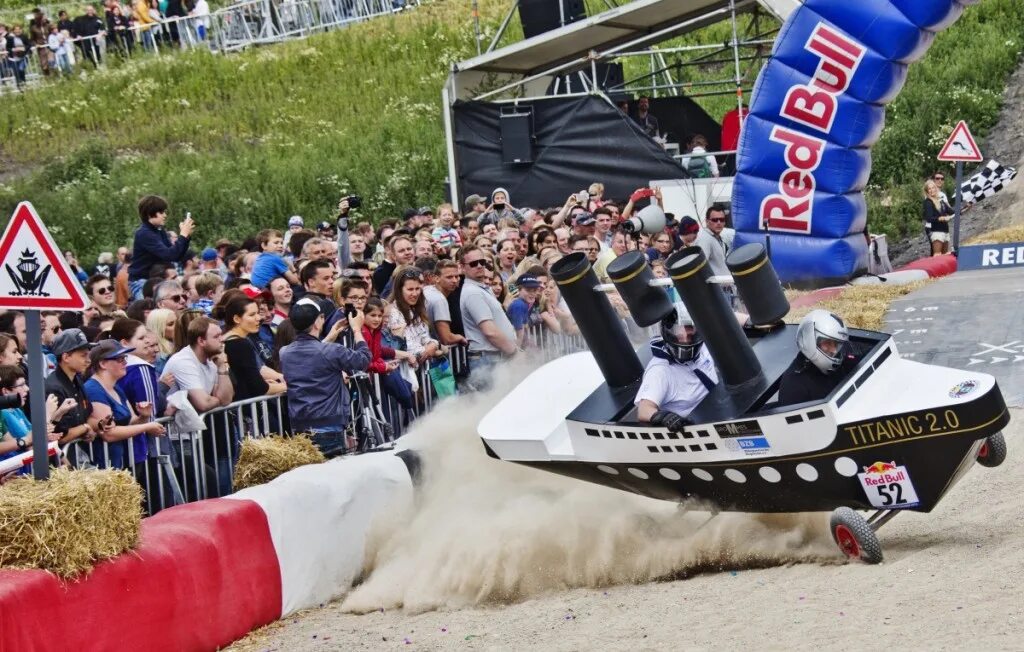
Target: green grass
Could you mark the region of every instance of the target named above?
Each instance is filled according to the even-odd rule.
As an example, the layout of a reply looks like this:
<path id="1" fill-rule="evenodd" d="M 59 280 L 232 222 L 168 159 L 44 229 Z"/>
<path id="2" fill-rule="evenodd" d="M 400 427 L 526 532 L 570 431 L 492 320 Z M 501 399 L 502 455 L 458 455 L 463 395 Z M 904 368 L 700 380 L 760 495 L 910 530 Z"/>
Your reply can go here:
<path id="1" fill-rule="evenodd" d="M 239 238 L 298 213 L 313 221 L 328 217 L 339 196 L 351 192 L 364 196 L 364 216 L 375 220 L 398 215 L 404 207 L 440 201 L 446 166 L 439 91 L 452 63 L 475 55 L 469 0 L 441 0 L 395 17 L 382 18 L 338 32 L 225 57 L 196 52 L 133 62 L 0 100 L 0 164 L 29 174 L 15 175 L 0 186 L 0 215 L 8 216 L 19 199 L 31 199 L 63 247 L 76 249 L 83 261 L 128 241 L 137 222 L 135 203 L 143 193 L 165 194 L 172 203 L 172 223 L 191 210 L 199 225 L 197 240 L 206 243 L 220 237 Z M 1024 15 L 1017 0 L 985 0 L 939 37 L 925 60 L 913 66 L 906 89 L 889 111 L 887 130 L 874 150 L 875 162 L 869 194 L 871 229 L 897 235 L 918 228 L 920 179 L 935 168 L 934 155 L 957 118 L 966 118 L 979 138 L 996 122 L 1004 81 L 1016 64 L 1024 32 Z M 490 39 L 509 2 L 480 2 L 485 36 Z M 731 77 L 730 65 L 687 68 L 688 82 Z M 727 95 L 703 102 L 713 116 L 719 116 L 735 99 Z M 722 40 L 724 25 L 679 41 Z"/>

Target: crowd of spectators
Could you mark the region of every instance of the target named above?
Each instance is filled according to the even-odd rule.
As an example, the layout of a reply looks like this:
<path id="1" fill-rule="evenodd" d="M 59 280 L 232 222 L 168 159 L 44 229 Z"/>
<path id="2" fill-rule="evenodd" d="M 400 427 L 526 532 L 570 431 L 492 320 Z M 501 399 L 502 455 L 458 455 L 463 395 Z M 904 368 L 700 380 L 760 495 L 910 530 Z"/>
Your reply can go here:
<path id="1" fill-rule="evenodd" d="M 36 8 L 26 25 L 0 23 L 0 80 L 11 78 L 19 90 L 25 83 L 28 64 L 32 58 L 37 59 L 41 75 L 71 75 L 77 64 L 99 67 L 106 55 L 130 56 L 138 46 L 153 52 L 158 47 L 179 47 L 184 44 L 206 41 L 210 24 L 210 8 L 207 0 L 107 0 L 102 6 L 102 16 L 94 5 L 84 5 L 81 15 L 71 18 L 66 10 L 60 10 L 55 19 L 49 18 L 41 8 Z"/>
<path id="2" fill-rule="evenodd" d="M 485 387 L 494 365 L 542 346 L 547 335 L 579 332 L 549 270 L 558 259 L 582 251 L 603 281 L 609 261 L 638 247 L 661 277 L 665 259 L 672 251 L 693 244 L 705 249 L 712 268 L 722 264 L 732 239 L 723 206 L 712 206 L 702 220 L 669 216 L 664 232 L 631 236 L 621 223 L 648 202 L 661 202 L 660 190 L 641 189 L 622 202 L 606 198 L 599 182 L 587 192 L 573 193 L 562 206 L 548 209 L 515 207 L 507 189 L 467 197 L 461 213 L 451 204 L 407 210 L 401 219 L 384 219 L 375 225 L 356 217 L 354 196 L 340 200 L 335 220 L 309 225 L 298 215 L 236 243 L 222 238 L 201 249 L 192 239 L 201 222 L 188 216 L 171 231 L 166 223 L 171 209 L 163 198 L 148 195 L 138 201 L 139 224 L 131 246 L 100 254 L 91 275 L 77 268 L 90 304 L 84 312 L 41 313 L 46 393 L 58 414 L 46 414 L 53 438 L 63 444 L 78 442 L 77 454 L 92 463 L 152 474 L 155 457 L 169 452 L 161 419 L 187 410 L 199 414 L 245 399 L 281 394 L 288 406 L 274 430 L 312 433 L 315 443 L 330 456 L 353 450 L 360 443 L 350 423 L 351 375 L 368 373 L 398 413 L 387 416 L 406 424 L 417 416 L 414 407 L 434 389 L 435 372 L 455 375 L 448 363 L 451 348 L 462 347 L 468 361 L 456 379 L 457 392 Z M 0 392 L 24 392 L 27 370 L 24 314 L 9 310 L 0 315 Z M 244 424 L 226 422 L 207 439 L 205 457 L 222 489 L 230 490 L 230 459 L 235 456 Z M 10 416 L 4 411 L 0 459 L 31 446 L 30 413 Z M 626 322 L 629 312 L 614 292 L 611 300 Z"/>

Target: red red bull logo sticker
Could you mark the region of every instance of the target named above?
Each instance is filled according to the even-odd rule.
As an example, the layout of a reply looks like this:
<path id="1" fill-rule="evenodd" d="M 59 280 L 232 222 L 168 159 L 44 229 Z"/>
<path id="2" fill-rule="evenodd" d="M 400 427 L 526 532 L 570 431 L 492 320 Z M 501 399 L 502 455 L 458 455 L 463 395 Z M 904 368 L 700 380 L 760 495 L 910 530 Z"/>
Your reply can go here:
<path id="1" fill-rule="evenodd" d="M 898 509 L 916 506 L 919 501 L 908 471 L 905 466 L 897 465 L 895 461 L 888 462 L 880 461 L 865 467 L 863 472 L 858 474 L 858 478 L 872 507 L 883 509 Z"/>

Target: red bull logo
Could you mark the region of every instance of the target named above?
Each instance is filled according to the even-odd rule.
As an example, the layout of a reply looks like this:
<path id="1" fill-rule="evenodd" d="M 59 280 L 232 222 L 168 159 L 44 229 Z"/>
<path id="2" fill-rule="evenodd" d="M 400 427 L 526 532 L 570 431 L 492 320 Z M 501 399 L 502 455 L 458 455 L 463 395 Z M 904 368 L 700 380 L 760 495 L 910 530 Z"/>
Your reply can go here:
<path id="1" fill-rule="evenodd" d="M 896 465 L 895 461 L 889 462 L 884 462 L 880 461 L 864 468 L 863 481 L 865 485 L 874 485 L 901 482 L 907 480 L 907 475 L 905 471 Z"/>
<path id="2" fill-rule="evenodd" d="M 789 89 L 780 113 L 782 117 L 825 135 L 831 133 L 839 102 L 838 98 L 845 93 L 865 54 L 867 48 L 822 22 L 817 27 L 804 48 L 819 57 L 819 65 L 810 83 L 796 85 Z M 760 220 L 763 229 L 766 219 L 770 220 L 770 230 L 800 233 L 811 233 L 812 205 L 816 187 L 816 172 L 825 146 L 825 141 L 785 127 L 776 126 L 769 138 L 784 145 L 787 168 L 780 178 L 778 184 L 779 192 L 764 198 L 760 208 Z"/>

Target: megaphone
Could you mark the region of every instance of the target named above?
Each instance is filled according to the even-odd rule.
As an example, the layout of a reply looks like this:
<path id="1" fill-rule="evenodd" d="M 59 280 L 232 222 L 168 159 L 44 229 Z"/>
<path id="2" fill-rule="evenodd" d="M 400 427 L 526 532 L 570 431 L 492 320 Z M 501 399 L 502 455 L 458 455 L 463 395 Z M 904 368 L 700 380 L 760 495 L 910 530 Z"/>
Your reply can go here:
<path id="1" fill-rule="evenodd" d="M 650 235 L 654 235 L 664 230 L 666 223 L 666 218 L 665 214 L 659 206 L 653 203 L 638 212 L 635 216 L 630 218 L 622 223 L 622 227 L 626 232 L 631 234 L 641 232 Z"/>

